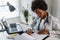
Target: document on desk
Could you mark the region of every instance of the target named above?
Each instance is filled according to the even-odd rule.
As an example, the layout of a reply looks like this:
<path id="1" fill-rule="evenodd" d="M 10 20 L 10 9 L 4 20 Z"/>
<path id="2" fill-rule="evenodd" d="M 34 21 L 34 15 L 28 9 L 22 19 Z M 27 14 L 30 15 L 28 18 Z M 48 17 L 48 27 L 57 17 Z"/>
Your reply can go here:
<path id="1" fill-rule="evenodd" d="M 26 33 L 24 33 L 22 34 L 20 39 L 23 40 L 35 40 L 35 38 L 31 36 Z"/>
<path id="2" fill-rule="evenodd" d="M 35 33 L 31 35 L 29 35 L 25 33 L 23 33 L 23 34 L 15 38 L 15 40 L 42 40 L 48 35 L 39 35 Z"/>
<path id="3" fill-rule="evenodd" d="M 48 35 L 49 34 L 42 34 L 40 35 L 35 33 L 31 35 L 37 40 L 43 40 L 45 38 L 46 39 Z"/>

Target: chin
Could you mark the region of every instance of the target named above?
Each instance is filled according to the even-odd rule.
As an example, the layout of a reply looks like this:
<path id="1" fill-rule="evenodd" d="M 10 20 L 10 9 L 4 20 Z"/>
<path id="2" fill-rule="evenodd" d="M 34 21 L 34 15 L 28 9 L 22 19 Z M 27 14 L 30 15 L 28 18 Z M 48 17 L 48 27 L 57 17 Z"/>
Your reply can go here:
<path id="1" fill-rule="evenodd" d="M 44 18 L 46 17 L 42 18 L 40 19 L 46 19 Z"/>

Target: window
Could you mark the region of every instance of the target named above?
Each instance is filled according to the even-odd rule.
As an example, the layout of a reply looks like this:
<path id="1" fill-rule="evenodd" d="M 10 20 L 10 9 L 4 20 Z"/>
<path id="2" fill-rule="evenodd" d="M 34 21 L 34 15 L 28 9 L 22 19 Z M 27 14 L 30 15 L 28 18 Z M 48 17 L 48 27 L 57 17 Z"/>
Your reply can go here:
<path id="1" fill-rule="evenodd" d="M 8 18 L 19 17 L 19 13 L 18 4 L 18 0 L 0 0 L 0 20 L 3 16 L 4 17 L 7 19 Z M 7 1 L 8 2 L 16 8 L 16 10 L 12 12 L 11 13 L 9 9 L 8 6 L 3 6 L 2 8 L 2 5 L 7 5 Z"/>

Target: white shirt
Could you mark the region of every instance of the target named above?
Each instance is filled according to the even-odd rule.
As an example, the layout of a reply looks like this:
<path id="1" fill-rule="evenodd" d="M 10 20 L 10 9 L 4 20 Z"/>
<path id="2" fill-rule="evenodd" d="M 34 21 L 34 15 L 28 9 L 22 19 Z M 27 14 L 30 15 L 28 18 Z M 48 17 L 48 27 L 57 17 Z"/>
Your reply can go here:
<path id="1" fill-rule="evenodd" d="M 47 23 L 43 24 L 45 19 L 41 21 L 40 25 L 40 29 L 44 29 L 45 26 L 45 29 L 51 31 L 56 31 L 54 32 L 59 33 L 60 31 L 60 24 L 59 20 L 55 17 L 54 17 L 50 14 L 48 14 L 48 18 L 49 24 Z M 32 25 L 33 25 L 32 28 L 34 26 L 35 27 L 38 25 L 36 24 L 40 22 L 37 21 L 40 20 L 36 18 L 33 22 Z M 35 22 L 36 22 L 36 23 L 35 24 Z M 36 30 L 36 29 L 35 28 L 35 30 Z M 59 32 L 56 32 L 57 31 Z"/>

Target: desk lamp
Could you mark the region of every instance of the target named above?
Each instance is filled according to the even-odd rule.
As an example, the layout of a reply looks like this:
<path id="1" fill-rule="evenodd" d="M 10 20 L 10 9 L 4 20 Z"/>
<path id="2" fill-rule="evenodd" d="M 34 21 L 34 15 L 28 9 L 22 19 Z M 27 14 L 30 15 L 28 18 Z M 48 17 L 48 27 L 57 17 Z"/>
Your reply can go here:
<path id="1" fill-rule="evenodd" d="M 3 7 L 8 6 L 11 13 L 12 12 L 16 9 L 16 8 L 8 2 L 7 1 L 7 5 L 1 5 L 0 7 Z"/>

